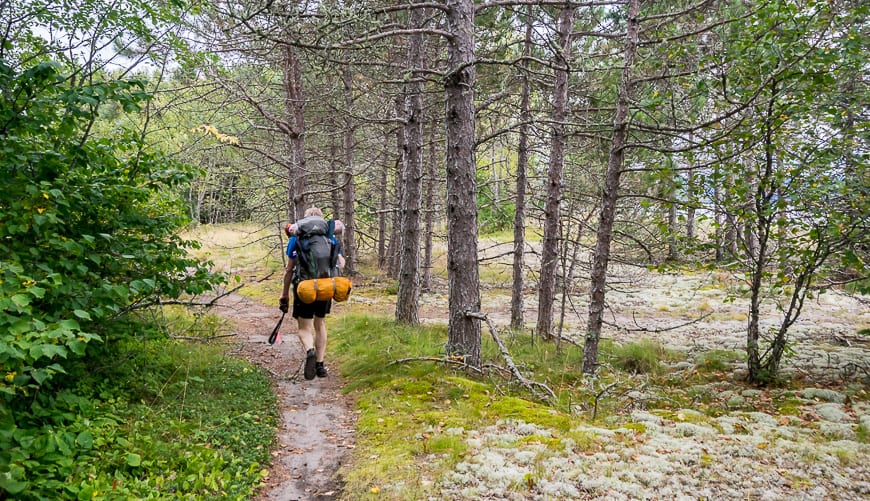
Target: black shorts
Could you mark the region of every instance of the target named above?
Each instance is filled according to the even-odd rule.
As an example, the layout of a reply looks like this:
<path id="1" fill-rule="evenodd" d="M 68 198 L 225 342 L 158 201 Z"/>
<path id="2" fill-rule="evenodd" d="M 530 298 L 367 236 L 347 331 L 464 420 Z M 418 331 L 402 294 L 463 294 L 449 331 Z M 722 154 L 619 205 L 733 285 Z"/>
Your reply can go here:
<path id="1" fill-rule="evenodd" d="M 332 300 L 322 301 L 316 301 L 309 304 L 303 303 L 294 292 L 294 297 L 292 315 L 293 318 L 311 319 L 316 317 L 321 318 L 325 318 L 328 313 L 330 313 Z"/>

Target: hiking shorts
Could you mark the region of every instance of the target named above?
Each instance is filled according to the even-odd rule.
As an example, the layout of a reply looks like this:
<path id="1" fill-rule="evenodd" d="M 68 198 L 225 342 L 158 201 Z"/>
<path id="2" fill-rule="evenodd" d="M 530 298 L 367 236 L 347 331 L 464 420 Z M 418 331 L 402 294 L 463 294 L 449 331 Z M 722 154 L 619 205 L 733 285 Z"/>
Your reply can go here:
<path id="1" fill-rule="evenodd" d="M 293 318 L 311 319 L 316 317 L 321 318 L 325 318 L 328 313 L 330 313 L 332 300 L 322 301 L 316 301 L 309 304 L 303 303 L 294 292 L 294 297 L 292 315 Z"/>

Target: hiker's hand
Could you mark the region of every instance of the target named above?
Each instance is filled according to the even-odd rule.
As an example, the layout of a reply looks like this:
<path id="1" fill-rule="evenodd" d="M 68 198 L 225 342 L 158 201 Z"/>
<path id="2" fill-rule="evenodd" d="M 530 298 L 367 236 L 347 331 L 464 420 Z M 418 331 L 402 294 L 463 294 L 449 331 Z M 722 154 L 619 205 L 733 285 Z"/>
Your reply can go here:
<path id="1" fill-rule="evenodd" d="M 289 309 L 289 298 L 287 297 L 281 297 L 279 300 L 279 308 L 283 313 L 287 313 Z"/>

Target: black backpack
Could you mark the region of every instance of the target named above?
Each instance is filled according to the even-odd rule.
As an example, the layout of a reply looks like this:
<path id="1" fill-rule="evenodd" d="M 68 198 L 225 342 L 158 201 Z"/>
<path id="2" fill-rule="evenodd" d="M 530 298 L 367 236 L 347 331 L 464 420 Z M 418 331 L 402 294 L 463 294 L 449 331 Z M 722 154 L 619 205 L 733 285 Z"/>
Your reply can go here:
<path id="1" fill-rule="evenodd" d="M 333 241 L 334 221 L 328 221 L 318 216 L 310 216 L 300 220 L 296 223 L 297 229 L 297 239 L 296 243 L 297 261 L 294 273 L 294 282 L 298 283 L 303 280 L 339 276 L 337 264 L 339 248 Z"/>

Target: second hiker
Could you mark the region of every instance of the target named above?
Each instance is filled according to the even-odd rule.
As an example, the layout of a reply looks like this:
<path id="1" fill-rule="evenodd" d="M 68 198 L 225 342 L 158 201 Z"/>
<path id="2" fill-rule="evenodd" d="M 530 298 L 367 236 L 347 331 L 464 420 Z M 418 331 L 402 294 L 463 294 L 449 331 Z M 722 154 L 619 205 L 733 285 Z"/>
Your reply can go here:
<path id="1" fill-rule="evenodd" d="M 283 313 L 288 312 L 291 284 L 293 288 L 292 316 L 297 319 L 298 327 L 297 334 L 306 352 L 304 374 L 305 380 L 312 380 L 315 376 L 326 377 L 328 373 L 324 365 L 324 360 L 327 341 L 325 318 L 331 309 L 331 300 L 317 301 L 307 304 L 301 300 L 296 292 L 296 285 L 302 280 L 335 276 L 345 264 L 338 241 L 333 234 L 332 227 L 323 217 L 322 211 L 315 206 L 306 210 L 303 218 L 296 223 L 296 235 L 290 238 L 286 252 L 288 260 L 283 279 L 283 291 L 279 301 L 279 307 Z"/>

